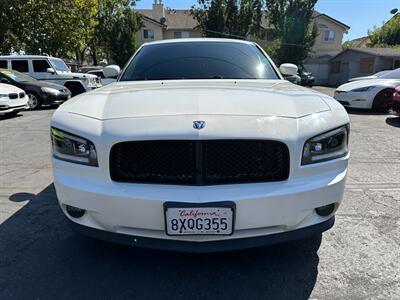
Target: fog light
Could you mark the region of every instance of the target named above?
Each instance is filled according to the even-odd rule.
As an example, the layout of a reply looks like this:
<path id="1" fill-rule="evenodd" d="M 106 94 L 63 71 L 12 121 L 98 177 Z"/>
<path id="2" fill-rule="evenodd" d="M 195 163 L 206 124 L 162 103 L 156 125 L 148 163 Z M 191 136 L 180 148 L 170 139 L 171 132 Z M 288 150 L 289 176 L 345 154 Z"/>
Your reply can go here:
<path id="1" fill-rule="evenodd" d="M 324 217 L 329 215 L 332 214 L 335 208 L 335 204 L 330 204 L 328 205 L 319 207 L 315 209 L 317 214 L 320 216 L 324 216 Z"/>
<path id="2" fill-rule="evenodd" d="M 67 213 L 72 217 L 74 218 L 78 218 L 82 217 L 85 213 L 85 211 L 86 210 L 75 207 L 67 205 L 66 208 Z"/>

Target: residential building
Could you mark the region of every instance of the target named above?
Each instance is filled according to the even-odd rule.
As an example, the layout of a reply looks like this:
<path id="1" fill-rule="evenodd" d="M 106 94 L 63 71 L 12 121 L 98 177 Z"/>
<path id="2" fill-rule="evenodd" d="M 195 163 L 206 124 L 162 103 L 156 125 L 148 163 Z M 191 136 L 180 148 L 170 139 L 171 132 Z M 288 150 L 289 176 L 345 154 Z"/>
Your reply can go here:
<path id="1" fill-rule="evenodd" d="M 147 42 L 165 39 L 182 38 L 193 38 L 202 36 L 202 31 L 198 28 L 198 23 L 191 15 L 189 9 L 183 10 L 177 10 L 165 7 L 161 0 L 155 0 L 152 9 L 142 9 L 136 10 L 144 16 L 144 27 L 138 32 L 136 37 L 139 45 Z"/>
<path id="2" fill-rule="evenodd" d="M 351 48 L 343 51 L 330 60 L 330 64 L 329 85 L 337 86 L 346 82 L 351 78 L 370 75 L 379 72 L 379 71 L 395 69 L 400 67 L 400 51 L 390 48 Z"/>

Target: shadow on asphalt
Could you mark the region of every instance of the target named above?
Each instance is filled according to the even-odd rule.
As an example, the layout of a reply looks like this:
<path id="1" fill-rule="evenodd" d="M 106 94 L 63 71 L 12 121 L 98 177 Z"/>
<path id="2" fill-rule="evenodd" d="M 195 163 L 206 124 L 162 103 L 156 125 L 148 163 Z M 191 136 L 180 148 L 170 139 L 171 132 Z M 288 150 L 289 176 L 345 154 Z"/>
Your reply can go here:
<path id="1" fill-rule="evenodd" d="M 388 117 L 386 120 L 386 122 L 387 124 L 392 126 L 395 127 L 400 128 L 400 117 Z"/>
<path id="2" fill-rule="evenodd" d="M 8 200 L 17 202 L 28 201 L 26 205 L 0 225 L 0 299 L 16 298 L 21 299 L 61 299 L 65 298 L 114 299 L 128 298 L 141 299 L 226 299 L 308 299 L 316 282 L 319 259 L 317 254 L 321 241 L 321 235 L 311 239 L 252 250 L 214 254 L 190 254 L 167 252 L 135 248 L 94 240 L 80 236 L 71 231 L 58 206 L 54 188 L 52 184 L 38 194 L 20 193 L 12 195 Z"/>
<path id="3" fill-rule="evenodd" d="M 21 117 L 24 115 L 20 112 L 16 114 L 12 114 L 0 115 L 0 121 L 10 119 Z"/>

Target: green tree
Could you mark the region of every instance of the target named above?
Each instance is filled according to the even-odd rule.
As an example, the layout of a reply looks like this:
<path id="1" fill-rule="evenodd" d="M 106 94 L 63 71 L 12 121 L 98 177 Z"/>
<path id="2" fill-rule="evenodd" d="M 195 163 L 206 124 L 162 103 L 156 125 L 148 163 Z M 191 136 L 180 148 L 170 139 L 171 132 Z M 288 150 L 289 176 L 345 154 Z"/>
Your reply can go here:
<path id="1" fill-rule="evenodd" d="M 136 48 L 136 42 L 135 35 L 143 25 L 142 19 L 141 15 L 133 10 L 136 1 L 124 0 L 98 0 L 98 12 L 96 17 L 98 21 L 98 23 L 91 41 L 89 50 L 93 60 L 94 64 L 97 64 L 98 57 L 97 56 L 99 52 L 103 53 L 106 59 L 114 61 L 122 67 L 129 57 L 129 56 L 133 54 Z"/>
<path id="2" fill-rule="evenodd" d="M 400 44 L 400 14 L 397 14 L 389 21 L 379 28 L 375 28 L 368 33 L 370 41 L 369 46 L 391 47 L 396 46 L 397 48 Z"/>
<path id="3" fill-rule="evenodd" d="M 318 0 L 270 0 L 267 2 L 268 16 L 268 20 L 274 29 L 274 34 L 277 38 L 274 44 L 272 55 L 278 63 L 289 62 L 300 65 L 310 56 L 316 38 L 318 34 L 317 29 L 312 20 L 315 5 Z"/>
<path id="4" fill-rule="evenodd" d="M 9 20 L 8 15 L 11 13 L 10 8 L 11 10 L 10 1 L 4 0 L 0 0 L 0 54 L 10 54 L 10 51 L 11 53 L 15 38 L 12 33 L 12 22 L 8 21 Z"/>
<path id="5" fill-rule="evenodd" d="M 111 38 L 109 42 L 109 47 L 112 59 L 120 66 L 123 67 L 128 60 L 134 53 L 136 49 L 136 33 L 142 26 L 142 19 L 140 15 L 136 12 L 130 9 L 126 9 L 123 14 L 119 21 L 114 23 L 111 32 Z"/>
<path id="6" fill-rule="evenodd" d="M 15 0 L 10 2 L 10 9 L 13 14 L 13 18 L 8 18 L 12 24 L 13 34 L 15 37 L 15 47 L 24 51 L 30 54 L 45 54 L 57 56 L 70 57 L 78 51 L 84 53 L 86 39 L 92 34 L 97 21 L 94 18 L 96 11 L 96 0 L 60 0 L 56 1 L 50 0 Z"/>
<path id="7" fill-rule="evenodd" d="M 210 37 L 221 37 L 244 38 L 250 35 L 257 37 L 261 37 L 262 33 L 261 27 L 262 15 L 262 10 L 265 6 L 264 4 L 265 0 L 197 0 L 198 3 L 192 7 L 191 12 L 194 18 L 198 21 L 199 25 L 202 30 L 204 35 Z"/>

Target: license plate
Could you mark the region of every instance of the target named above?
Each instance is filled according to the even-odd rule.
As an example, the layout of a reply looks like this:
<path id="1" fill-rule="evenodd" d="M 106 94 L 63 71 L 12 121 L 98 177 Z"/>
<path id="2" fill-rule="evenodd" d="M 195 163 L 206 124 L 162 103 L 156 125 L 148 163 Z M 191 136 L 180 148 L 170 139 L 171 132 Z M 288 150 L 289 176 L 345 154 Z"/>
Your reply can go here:
<path id="1" fill-rule="evenodd" d="M 164 204 L 166 231 L 166 235 L 229 235 L 233 234 L 234 214 L 234 203 L 230 202 L 203 204 L 188 204 L 169 202 Z"/>

